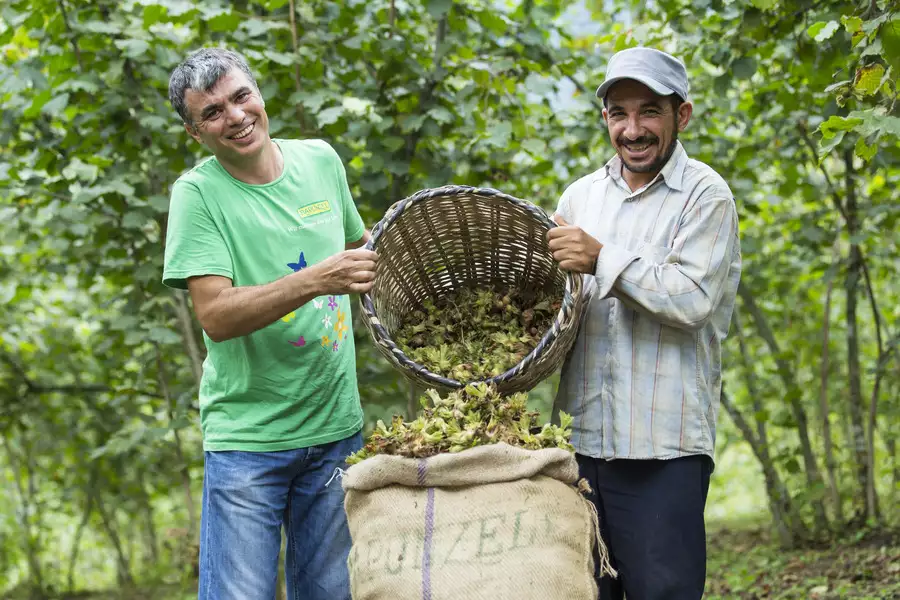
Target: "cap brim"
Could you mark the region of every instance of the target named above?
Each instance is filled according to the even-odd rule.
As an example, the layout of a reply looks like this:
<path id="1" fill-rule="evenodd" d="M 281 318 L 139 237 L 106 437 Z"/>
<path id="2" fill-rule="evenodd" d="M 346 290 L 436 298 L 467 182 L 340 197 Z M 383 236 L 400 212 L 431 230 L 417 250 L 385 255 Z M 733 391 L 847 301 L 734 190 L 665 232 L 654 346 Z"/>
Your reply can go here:
<path id="1" fill-rule="evenodd" d="M 626 76 L 614 77 L 603 82 L 598 88 L 596 94 L 597 97 L 603 99 L 608 92 L 609 88 L 620 81 L 629 79 L 637 81 L 645 85 L 658 95 L 665 96 L 671 95 L 676 93 L 675 91 L 652 78 L 641 75 L 635 75 L 633 76 Z"/>

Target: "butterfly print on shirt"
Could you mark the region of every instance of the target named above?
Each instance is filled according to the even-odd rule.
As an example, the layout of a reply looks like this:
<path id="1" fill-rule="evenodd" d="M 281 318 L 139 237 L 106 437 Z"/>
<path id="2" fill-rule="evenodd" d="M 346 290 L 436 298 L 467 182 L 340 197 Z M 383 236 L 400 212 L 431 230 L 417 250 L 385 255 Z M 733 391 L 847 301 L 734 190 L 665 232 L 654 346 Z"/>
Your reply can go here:
<path id="1" fill-rule="evenodd" d="M 299 271 L 306 267 L 307 267 L 307 263 L 304 257 L 304 253 L 301 251 L 298 261 L 295 263 L 290 262 L 286 264 L 295 272 Z"/>

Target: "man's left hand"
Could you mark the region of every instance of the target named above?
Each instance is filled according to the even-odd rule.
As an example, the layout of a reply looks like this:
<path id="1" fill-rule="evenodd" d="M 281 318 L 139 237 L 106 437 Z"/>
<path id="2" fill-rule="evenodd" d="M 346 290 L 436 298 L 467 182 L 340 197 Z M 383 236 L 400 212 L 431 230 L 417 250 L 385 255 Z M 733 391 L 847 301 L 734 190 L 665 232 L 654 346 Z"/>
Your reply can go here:
<path id="1" fill-rule="evenodd" d="M 567 271 L 593 274 L 596 265 L 596 261 L 602 248 L 602 244 L 579 227 L 570 225 L 558 214 L 554 214 L 553 219 L 560 226 L 550 230 L 547 235 L 549 246 L 554 259 L 560 264 L 560 268 Z"/>

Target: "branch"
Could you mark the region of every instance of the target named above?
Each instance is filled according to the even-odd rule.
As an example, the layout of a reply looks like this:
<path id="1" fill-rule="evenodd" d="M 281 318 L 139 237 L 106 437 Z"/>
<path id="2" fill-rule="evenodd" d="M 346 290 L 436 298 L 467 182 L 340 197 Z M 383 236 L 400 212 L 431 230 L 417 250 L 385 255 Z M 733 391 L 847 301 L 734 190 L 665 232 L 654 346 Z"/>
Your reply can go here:
<path id="1" fill-rule="evenodd" d="M 188 462 L 184 456 L 182 442 L 178 428 L 172 427 L 176 456 L 179 463 L 179 469 L 182 479 L 189 520 L 189 532 L 188 539 L 192 539 L 196 530 L 196 509 L 191 490 L 191 481 Z M 156 351 L 157 375 L 159 384 L 167 405 L 170 427 L 176 418 L 176 404 L 169 391 L 165 366 L 158 344 L 154 344 Z"/>
<path id="2" fill-rule="evenodd" d="M 762 411 L 761 396 L 756 385 L 756 380 L 752 368 L 752 364 L 746 344 L 746 340 L 743 331 L 739 315 L 740 311 L 736 309 L 733 312 L 733 321 L 738 340 L 748 390 L 753 400 L 754 406 L 754 410 L 758 413 Z M 757 420 L 757 433 L 760 443 L 767 447 L 768 443 L 764 420 Z"/>
<path id="3" fill-rule="evenodd" d="M 390 0 L 389 25 L 389 37 L 393 36 L 396 14 L 395 0 Z"/>
<path id="4" fill-rule="evenodd" d="M 448 23 L 448 18 L 446 13 L 438 22 L 435 38 L 435 45 L 433 59 L 433 67 L 420 96 L 419 108 L 423 113 L 430 103 L 438 86 L 442 82 L 441 73 L 443 68 L 441 62 L 443 56 L 440 51 L 440 46 L 445 41 Z M 420 129 L 409 134 L 406 138 L 406 160 L 411 163 L 422 134 Z M 396 198 L 401 193 L 405 193 L 405 179 L 409 176 L 395 176 L 392 185 L 391 197 Z"/>
<path id="5" fill-rule="evenodd" d="M 757 304 L 751 292 L 742 281 L 739 285 L 738 293 L 750 313 L 759 334 L 767 344 L 774 357 L 779 375 L 788 389 L 795 392 L 798 396 L 802 395 L 796 381 L 793 377 L 790 366 L 784 358 L 773 331 L 767 319 Z"/>
<path id="6" fill-rule="evenodd" d="M 824 167 L 819 160 L 818 153 L 814 142 L 810 136 L 805 126 L 801 124 L 799 128 L 801 137 L 809 149 L 812 156 L 813 161 L 824 176 L 828 187 L 831 193 L 831 197 L 834 204 L 844 219 L 848 222 L 849 217 L 843 204 L 839 193 L 827 170 Z"/>
<path id="7" fill-rule="evenodd" d="M 289 6 L 290 26 L 292 37 L 292 46 L 295 59 L 294 70 L 294 75 L 295 87 L 297 92 L 301 92 L 300 65 L 296 61 L 298 57 L 298 38 L 296 21 L 295 16 L 295 0 L 289 0 Z M 297 103 L 295 107 L 301 131 L 305 132 L 306 128 L 305 115 L 301 104 Z"/>
<path id="8" fill-rule="evenodd" d="M 841 260 L 839 246 L 840 230 L 833 245 L 834 256 L 829 271 L 830 276 L 827 287 L 824 312 L 823 339 L 820 377 L 821 383 L 819 400 L 823 431 L 822 432 L 829 492 L 837 520 L 843 521 L 843 507 L 836 480 L 836 468 L 834 456 L 830 420 L 830 410 L 828 389 L 829 373 L 829 348 L 831 317 L 831 308 L 836 272 Z"/>
<path id="9" fill-rule="evenodd" d="M 102 385 L 57 385 L 49 386 L 30 383 L 30 390 L 35 393 L 66 393 L 70 394 L 85 393 L 104 393 L 140 395 L 160 399 L 164 398 L 161 394 L 152 391 L 130 388 L 118 389 Z"/>
<path id="10" fill-rule="evenodd" d="M 725 409 L 738 429 L 742 434 L 750 446 L 755 456 L 762 461 L 762 457 L 765 455 L 760 442 L 746 418 L 735 405 L 731 402 L 730 398 L 726 392 L 723 385 L 720 399 L 722 407 Z"/>
<path id="11" fill-rule="evenodd" d="M 47 385 L 37 383 L 29 378 L 24 368 L 15 361 L 12 357 L 2 352 L 0 359 L 9 366 L 22 381 L 29 393 L 37 394 L 50 393 L 64 393 L 68 394 L 89 393 L 129 393 L 156 398 L 163 398 L 163 396 L 155 392 L 136 389 L 116 389 L 108 386 L 97 384 L 63 385 Z"/>
<path id="12" fill-rule="evenodd" d="M 81 71 L 84 71 L 84 67 L 78 42 L 77 34 L 71 29 L 66 9 L 64 0 L 58 0 L 58 2 L 61 12 L 64 24 L 69 36 L 77 62 Z"/>
<path id="13" fill-rule="evenodd" d="M 34 391 L 34 385 L 28 377 L 24 369 L 11 357 L 4 353 L 0 354 L 0 359 L 12 368 L 12 369 L 24 382 L 29 391 L 29 392 Z"/>
<path id="14" fill-rule="evenodd" d="M 184 342 L 187 348 L 195 381 L 199 387 L 203 371 L 202 366 L 203 361 L 201 357 L 198 343 L 194 332 L 193 323 L 184 292 L 175 292 L 176 299 L 175 308 L 184 339 Z"/>
<path id="15" fill-rule="evenodd" d="M 594 105 L 602 111 L 603 108 L 602 101 L 596 97 L 595 91 L 590 90 L 583 84 L 572 76 L 557 69 L 563 77 L 572 83 L 581 94 L 591 98 Z M 532 48 L 541 54 L 544 60 L 552 67 L 557 66 L 556 62 L 548 50 L 541 46 L 533 46 Z M 524 46 L 529 46 L 516 34 L 515 40 Z"/>
<path id="16" fill-rule="evenodd" d="M 879 12 L 877 0 L 869 0 L 868 6 L 862 16 L 863 20 L 871 20 L 877 17 Z"/>
<path id="17" fill-rule="evenodd" d="M 803 393 L 794 377 L 790 366 L 783 356 L 774 334 L 764 314 L 756 303 L 752 293 L 742 281 L 738 288 L 738 293 L 752 316 L 758 332 L 769 347 L 774 356 L 779 376 L 782 380 L 787 391 L 788 400 L 797 423 L 797 432 L 799 437 L 808 483 L 812 486 L 819 484 L 822 480 L 809 437 L 808 417 L 801 401 Z M 819 526 L 824 528 L 827 524 L 827 518 L 825 514 L 824 505 L 820 500 L 813 503 Z"/>
<path id="18" fill-rule="evenodd" d="M 868 295 L 870 299 L 870 303 L 876 327 L 876 334 L 878 349 L 878 354 L 880 358 L 884 353 L 882 335 L 882 321 L 880 313 L 873 289 L 872 283 L 868 267 L 864 255 L 860 253 L 862 269 Z"/>

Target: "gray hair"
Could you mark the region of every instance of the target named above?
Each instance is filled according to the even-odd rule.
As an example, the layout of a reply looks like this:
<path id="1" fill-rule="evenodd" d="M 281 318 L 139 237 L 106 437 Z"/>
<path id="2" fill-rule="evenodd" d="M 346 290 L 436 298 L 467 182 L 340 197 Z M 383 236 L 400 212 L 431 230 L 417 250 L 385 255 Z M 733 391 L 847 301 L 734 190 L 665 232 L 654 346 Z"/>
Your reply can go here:
<path id="1" fill-rule="evenodd" d="M 192 89 L 197 91 L 206 92 L 213 88 L 220 79 L 233 69 L 238 69 L 246 75 L 253 86 L 258 92 L 258 86 L 245 58 L 239 53 L 229 50 L 217 48 L 203 48 L 193 52 L 172 72 L 169 82 L 169 99 L 172 105 L 182 119 L 186 124 L 193 125 L 192 120 L 184 100 L 186 91 Z"/>

